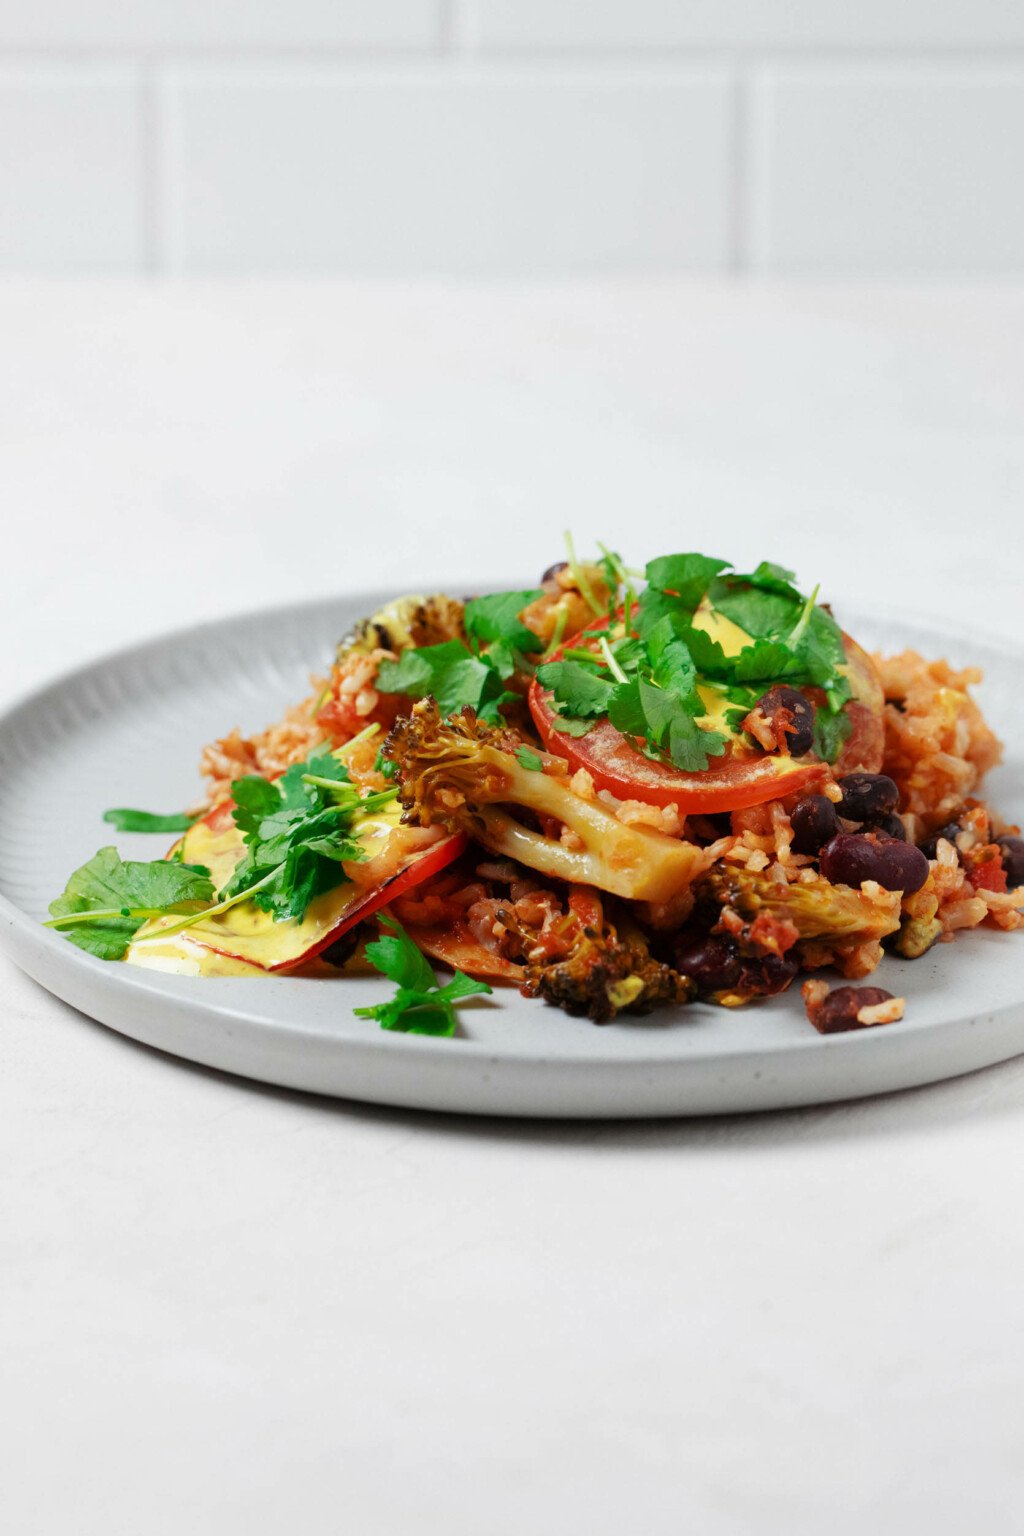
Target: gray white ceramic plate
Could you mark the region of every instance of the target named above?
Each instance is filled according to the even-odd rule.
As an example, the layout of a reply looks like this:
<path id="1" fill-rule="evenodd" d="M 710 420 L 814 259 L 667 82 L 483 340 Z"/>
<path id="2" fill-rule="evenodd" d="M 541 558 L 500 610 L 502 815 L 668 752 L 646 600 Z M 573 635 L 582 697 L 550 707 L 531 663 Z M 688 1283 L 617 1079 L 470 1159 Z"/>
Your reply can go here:
<path id="1" fill-rule="evenodd" d="M 904 1022 L 860 1033 L 820 1038 L 807 1023 L 798 991 L 732 1013 L 703 1004 L 597 1028 L 503 989 L 490 1001 L 464 1008 L 462 1038 L 441 1040 L 384 1033 L 351 1010 L 387 995 L 387 982 L 364 978 L 189 979 L 98 961 L 39 924 L 70 871 L 114 839 L 127 857 L 155 857 L 161 840 L 112 834 L 100 819 L 105 807 L 125 804 L 170 811 L 195 799 L 200 746 L 237 725 L 248 731 L 264 726 L 307 690 L 308 675 L 326 667 L 339 635 L 392 594 L 371 593 L 226 619 L 127 650 L 56 681 L 0 717 L 0 941 L 14 961 L 52 993 L 125 1035 L 195 1062 L 287 1087 L 395 1105 L 502 1115 L 637 1117 L 756 1110 L 843 1099 L 940 1080 L 1008 1058 L 1024 1050 L 1024 937 L 977 931 L 912 963 L 887 958 L 874 981 L 909 998 Z M 1024 731 L 1018 706 L 1024 651 L 922 625 L 841 610 L 844 624 L 868 647 L 909 647 L 986 669 L 979 699 L 1007 745 L 1006 763 L 991 776 L 987 793 L 1012 818 L 1024 814 Z"/>

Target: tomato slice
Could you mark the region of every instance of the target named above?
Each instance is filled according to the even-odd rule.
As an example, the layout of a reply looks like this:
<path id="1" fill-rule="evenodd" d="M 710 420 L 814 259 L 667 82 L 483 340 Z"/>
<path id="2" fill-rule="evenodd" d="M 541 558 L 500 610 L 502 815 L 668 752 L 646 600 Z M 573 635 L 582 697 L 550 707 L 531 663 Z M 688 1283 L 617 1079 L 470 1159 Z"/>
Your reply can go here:
<path id="1" fill-rule="evenodd" d="M 420 949 L 453 970 L 460 970 L 474 977 L 492 979 L 518 984 L 522 979 L 524 967 L 489 951 L 460 923 L 448 928 L 407 924 L 407 930 Z"/>
<path id="2" fill-rule="evenodd" d="M 313 899 L 303 919 L 276 920 L 245 902 L 206 922 L 198 921 L 186 930 L 190 944 L 270 973 L 288 971 L 313 959 L 355 925 L 413 887 L 441 871 L 468 847 L 468 837 L 460 832 L 424 848 L 401 848 L 406 831 L 397 824 L 401 808 L 395 808 L 394 816 L 380 815 L 375 837 L 367 847 L 375 863 L 388 871 L 370 888 L 351 881 Z M 179 844 L 185 862 L 208 866 L 216 888 L 226 882 L 246 847 L 231 814 L 230 800 L 215 807 L 191 827 Z M 139 939 L 159 941 L 160 920 L 140 931 Z M 393 867 L 387 850 L 395 847 Z"/>
<path id="3" fill-rule="evenodd" d="M 649 759 L 605 718 L 583 736 L 577 738 L 559 730 L 549 693 L 534 679 L 529 696 L 530 711 L 547 751 L 567 759 L 573 767 L 587 770 L 599 790 L 608 790 L 620 799 L 633 799 L 660 806 L 674 805 L 682 813 L 708 814 L 745 808 L 816 788 L 828 778 L 830 771 L 839 774 L 858 769 L 875 772 L 881 766 L 884 735 L 882 687 L 870 657 L 844 633 L 848 675 L 855 697 L 844 707 L 851 721 L 851 733 L 834 768 L 810 756 L 794 759 L 784 755 L 734 754 L 731 748 L 701 773 L 688 773 L 666 762 Z"/>

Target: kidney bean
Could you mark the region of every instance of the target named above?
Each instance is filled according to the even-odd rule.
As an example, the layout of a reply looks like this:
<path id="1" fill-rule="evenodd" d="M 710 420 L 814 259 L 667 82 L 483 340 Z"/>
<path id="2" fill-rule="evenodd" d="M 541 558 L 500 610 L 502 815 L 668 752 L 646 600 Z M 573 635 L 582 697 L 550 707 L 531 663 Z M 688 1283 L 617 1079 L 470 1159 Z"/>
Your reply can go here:
<path id="1" fill-rule="evenodd" d="M 754 708 L 770 723 L 777 748 L 793 757 L 801 757 L 809 751 L 813 743 L 815 713 L 814 706 L 806 696 L 793 688 L 783 685 L 775 685 L 763 695 Z"/>
<path id="2" fill-rule="evenodd" d="M 1024 839 L 1018 836 L 1002 835 L 995 840 L 1001 851 L 1002 865 L 1006 874 L 1008 887 L 1012 890 L 1024 884 Z"/>
<path id="3" fill-rule="evenodd" d="M 900 816 L 895 813 L 889 813 L 871 824 L 871 830 L 898 841 L 907 841 L 905 826 Z"/>
<path id="4" fill-rule="evenodd" d="M 748 996 L 773 996 L 785 990 L 799 971 L 799 961 L 793 956 L 768 954 L 756 959 L 748 959 L 743 962 L 736 992 Z"/>
<path id="5" fill-rule="evenodd" d="M 734 940 L 726 935 L 683 936 L 676 943 L 674 957 L 675 968 L 693 979 L 702 993 L 732 988 L 740 977 L 741 958 Z"/>
<path id="6" fill-rule="evenodd" d="M 921 888 L 928 877 L 928 861 L 920 850 L 905 842 L 882 840 L 871 834 L 840 833 L 822 848 L 820 858 L 820 870 L 830 882 L 856 887 L 866 880 L 874 880 L 885 889 L 909 894 Z"/>
<path id="7" fill-rule="evenodd" d="M 888 775 L 860 772 L 847 775 L 838 781 L 844 797 L 838 807 L 840 816 L 856 822 L 876 824 L 881 818 L 895 811 L 899 797 L 898 787 Z"/>
<path id="8" fill-rule="evenodd" d="M 866 1027 L 857 1016 L 863 1008 L 871 1008 L 893 1000 L 893 995 L 881 988 L 872 986 L 861 987 L 842 986 L 832 990 L 820 1003 L 808 1005 L 808 1014 L 815 1028 L 822 1034 L 846 1031 Z"/>
<path id="9" fill-rule="evenodd" d="M 835 805 L 825 795 L 814 795 L 798 802 L 790 816 L 793 833 L 792 847 L 796 853 L 807 855 L 817 854 L 824 844 L 837 834 L 839 827 Z"/>

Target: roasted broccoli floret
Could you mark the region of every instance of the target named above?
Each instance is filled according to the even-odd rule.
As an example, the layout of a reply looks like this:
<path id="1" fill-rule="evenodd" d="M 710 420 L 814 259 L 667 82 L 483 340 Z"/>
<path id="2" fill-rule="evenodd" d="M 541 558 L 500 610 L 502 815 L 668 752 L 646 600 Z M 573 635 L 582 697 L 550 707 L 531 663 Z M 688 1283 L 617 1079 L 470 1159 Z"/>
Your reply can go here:
<path id="1" fill-rule="evenodd" d="M 582 940 L 568 959 L 556 963 L 526 967 L 523 995 L 538 996 L 571 1015 L 586 1016 L 601 1024 L 615 1017 L 617 1012 L 648 1013 L 660 1005 L 688 1003 L 696 991 L 689 979 L 652 958 L 643 943 L 596 938 Z"/>
<path id="2" fill-rule="evenodd" d="M 388 603 L 370 617 L 359 621 L 338 645 L 338 661 L 342 660 L 353 651 L 370 653 L 377 649 L 399 652 L 412 647 L 425 647 L 453 639 L 464 639 L 463 615 L 464 604 L 441 593 L 429 596 L 411 595 L 398 598 Z"/>
<path id="3" fill-rule="evenodd" d="M 825 938 L 844 942 L 879 940 L 900 928 L 901 894 L 877 888 L 872 894 L 819 879 L 806 883 L 782 884 L 765 875 L 722 863 L 708 873 L 701 883 L 697 900 L 711 898 L 718 907 L 730 907 L 748 921 L 763 913 L 792 922 L 801 939 Z"/>
<path id="4" fill-rule="evenodd" d="M 511 857 L 539 872 L 574 884 L 593 886 L 628 899 L 660 903 L 679 895 L 709 864 L 702 848 L 642 827 L 624 825 L 605 805 L 573 792 L 560 759 L 547 759 L 542 770 L 524 766 L 515 754 L 521 743 L 514 731 L 484 725 L 469 710 L 442 720 L 437 703 L 430 698 L 417 702 L 410 715 L 399 719 L 388 738 L 383 753 L 397 765 L 401 799 L 410 819 L 424 826 L 440 824 L 452 831 L 463 830 L 492 851 Z M 562 841 L 561 828 L 569 828 L 569 839 Z"/>
<path id="5" fill-rule="evenodd" d="M 502 924 L 522 940 L 526 952 L 521 989 L 525 996 L 537 996 L 575 1016 L 587 1016 L 599 1023 L 608 1022 L 620 1012 L 647 1013 L 660 1005 L 688 1003 L 697 991 L 693 981 L 652 957 L 643 933 L 627 919 L 617 923 L 606 920 L 598 893 L 577 888 L 569 895 L 568 912 L 545 930 L 542 943 L 534 947 L 529 929 L 521 929 L 513 912 L 500 912 Z"/>

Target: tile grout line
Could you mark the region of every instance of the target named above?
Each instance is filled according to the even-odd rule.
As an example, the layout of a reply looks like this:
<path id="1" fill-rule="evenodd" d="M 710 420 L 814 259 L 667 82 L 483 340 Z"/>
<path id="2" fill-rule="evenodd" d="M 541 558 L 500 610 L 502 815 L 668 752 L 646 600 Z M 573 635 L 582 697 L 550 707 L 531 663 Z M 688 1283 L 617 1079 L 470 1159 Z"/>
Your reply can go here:
<path id="1" fill-rule="evenodd" d="M 731 166 L 730 241 L 728 268 L 734 276 L 744 275 L 749 271 L 748 186 L 750 167 L 748 78 L 745 70 L 736 70 L 733 81 Z"/>
<path id="2" fill-rule="evenodd" d="M 148 275 L 155 275 L 161 268 L 162 223 L 160 205 L 161 192 L 160 137 L 161 128 L 155 62 L 147 55 L 140 60 L 139 96 L 140 126 L 139 154 L 141 181 L 142 269 Z"/>
<path id="3" fill-rule="evenodd" d="M 745 271 L 748 276 L 764 276 L 766 271 L 766 245 L 765 234 L 768 226 L 767 213 L 770 191 L 769 115 L 766 93 L 770 88 L 770 65 L 745 71 L 745 165 L 743 220 L 745 232 Z"/>

